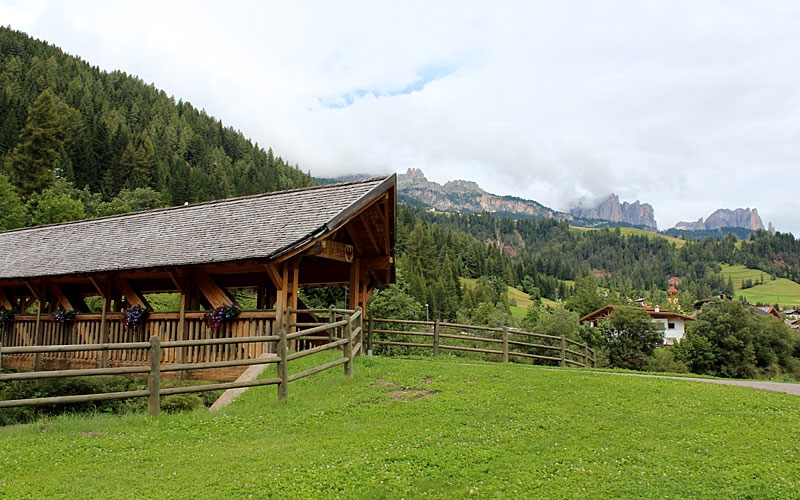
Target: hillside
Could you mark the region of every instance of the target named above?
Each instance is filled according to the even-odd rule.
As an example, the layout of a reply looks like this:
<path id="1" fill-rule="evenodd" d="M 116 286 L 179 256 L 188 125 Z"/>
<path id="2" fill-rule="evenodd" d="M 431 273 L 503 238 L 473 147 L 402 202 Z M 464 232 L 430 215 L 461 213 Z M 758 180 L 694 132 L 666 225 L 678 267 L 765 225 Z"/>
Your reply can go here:
<path id="1" fill-rule="evenodd" d="M 794 282 L 784 278 L 773 278 L 770 274 L 756 269 L 749 269 L 742 265 L 722 265 L 722 273 L 726 280 L 731 279 L 735 290 L 735 299 L 740 299 L 755 304 L 773 305 L 779 304 L 785 307 L 790 306 L 796 307 L 800 306 L 800 284 Z"/>
<path id="2" fill-rule="evenodd" d="M 117 71 L 108 72 L 63 52 L 59 48 L 5 27 L 0 27 L 0 90 L 0 164 L 0 206 L 4 206 L 9 196 L 3 180 L 5 174 L 24 205 L 32 200 L 37 204 L 47 190 L 57 188 L 44 199 L 56 198 L 65 194 L 73 200 L 70 211 L 61 209 L 63 220 L 83 216 L 106 215 L 137 208 L 131 200 L 131 193 L 137 192 L 140 198 L 149 197 L 146 207 L 183 204 L 311 185 L 311 177 L 272 152 L 250 141 L 245 135 L 184 101 L 171 96 L 136 77 Z M 58 222 L 53 220 L 36 220 L 35 206 L 28 206 L 29 213 L 21 222 L 27 224 Z M 9 224 L 0 214 L 0 230 L 9 228 Z"/>

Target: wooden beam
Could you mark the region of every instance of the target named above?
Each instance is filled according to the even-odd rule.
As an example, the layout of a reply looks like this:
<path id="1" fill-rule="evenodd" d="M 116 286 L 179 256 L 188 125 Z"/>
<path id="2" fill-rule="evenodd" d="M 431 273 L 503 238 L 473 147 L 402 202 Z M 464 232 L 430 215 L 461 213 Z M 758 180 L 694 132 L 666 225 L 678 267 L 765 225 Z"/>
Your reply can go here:
<path id="1" fill-rule="evenodd" d="M 360 216 L 358 220 L 362 225 L 367 236 L 373 248 L 377 253 L 381 253 L 381 246 L 376 240 L 374 232 L 371 230 L 369 225 L 364 219 L 367 215 L 367 211 Z M 375 206 L 379 208 L 379 205 Z M 375 209 L 379 210 L 378 208 Z"/>
<path id="2" fill-rule="evenodd" d="M 148 310 L 153 310 L 145 298 L 134 289 L 126 279 L 118 277 L 116 281 L 116 286 L 120 293 L 125 296 L 126 302 L 129 308 L 132 305 L 138 305 Z"/>
<path id="3" fill-rule="evenodd" d="M 174 285 L 180 294 L 183 295 L 186 293 L 184 284 L 181 278 L 175 270 L 170 270 L 167 274 Z"/>
<path id="4" fill-rule="evenodd" d="M 388 255 L 391 254 L 390 227 L 391 222 L 390 219 L 390 212 L 392 211 L 392 207 L 390 207 L 391 199 L 387 192 L 384 198 L 384 209 L 382 210 L 384 229 L 384 253 Z"/>
<path id="5" fill-rule="evenodd" d="M 394 262 L 393 257 L 389 256 L 380 256 L 382 257 L 377 257 L 361 258 L 361 271 L 367 272 L 377 270 L 384 270 L 389 269 Z"/>
<path id="6" fill-rule="evenodd" d="M 198 269 L 195 274 L 195 284 L 197 288 L 207 300 L 212 307 L 216 308 L 229 305 L 235 305 L 236 303 L 230 295 L 217 284 L 205 270 Z"/>
<path id="7" fill-rule="evenodd" d="M 70 310 L 78 310 L 78 307 L 70 301 L 70 300 L 64 293 L 60 286 L 56 283 L 52 283 L 51 286 L 53 296 L 57 304 L 59 304 L 63 309 Z"/>
<path id="8" fill-rule="evenodd" d="M 268 263 L 264 266 L 270 279 L 273 283 L 277 290 L 283 290 L 284 283 L 281 269 L 279 268 L 277 264 L 272 263 Z"/>
<path id="9" fill-rule="evenodd" d="M 1 306 L 5 309 L 11 311 L 13 308 L 13 306 L 8 298 L 3 291 L 1 287 L 0 289 L 0 306 Z"/>
<path id="10" fill-rule="evenodd" d="M 107 298 L 107 292 L 106 285 L 99 276 L 90 276 L 89 279 L 92 284 L 102 298 L 105 299 Z"/>

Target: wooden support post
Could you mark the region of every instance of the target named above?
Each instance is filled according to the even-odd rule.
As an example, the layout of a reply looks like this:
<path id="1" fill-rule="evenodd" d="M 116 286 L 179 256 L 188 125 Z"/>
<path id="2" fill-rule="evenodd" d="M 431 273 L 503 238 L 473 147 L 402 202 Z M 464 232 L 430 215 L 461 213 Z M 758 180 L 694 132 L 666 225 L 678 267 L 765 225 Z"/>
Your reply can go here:
<path id="1" fill-rule="evenodd" d="M 503 363 L 509 363 L 509 331 L 507 326 L 504 326 L 502 333 L 502 341 L 503 359 Z"/>
<path id="2" fill-rule="evenodd" d="M 185 288 L 181 292 L 179 310 L 178 328 L 177 335 L 178 339 L 183 341 L 188 339 L 186 317 L 187 303 L 188 299 Z M 181 365 L 187 362 L 188 354 L 188 347 L 181 347 L 178 351 L 178 361 Z M 184 370 L 179 372 L 179 378 L 183 380 L 188 372 Z"/>
<path id="3" fill-rule="evenodd" d="M 566 364 L 566 339 L 564 335 L 562 335 L 560 339 L 561 344 L 560 345 L 560 366 L 565 368 Z"/>
<path id="4" fill-rule="evenodd" d="M 277 374 L 281 381 L 278 385 L 278 398 L 280 403 L 285 403 L 288 398 L 288 362 L 287 358 L 288 354 L 287 338 L 287 331 L 282 328 L 279 332 L 280 338 L 277 345 L 277 355 L 280 359 L 276 365 Z"/>
<path id="5" fill-rule="evenodd" d="M 589 362 L 588 345 L 584 345 L 584 367 L 587 368 L 589 367 Z"/>
<path id="6" fill-rule="evenodd" d="M 437 318 L 434 323 L 433 340 L 433 356 L 438 356 L 440 348 L 440 336 L 439 319 Z"/>
<path id="7" fill-rule="evenodd" d="M 108 343 L 109 337 L 109 327 L 107 315 L 109 304 L 109 299 L 105 294 L 102 299 L 101 323 L 100 328 L 100 343 L 103 344 Z M 101 368 L 106 368 L 108 365 L 109 354 L 107 350 L 102 350 L 100 356 L 99 362 Z"/>
<path id="8" fill-rule="evenodd" d="M 373 349 L 374 331 L 373 318 L 369 317 L 368 320 L 368 324 L 367 347 L 367 354 L 372 357 L 373 354 Z"/>
<path id="9" fill-rule="evenodd" d="M 343 345 L 344 355 L 347 359 L 344 365 L 345 376 L 351 380 L 353 377 L 353 364 L 352 325 L 352 315 L 346 315 L 347 324 L 345 326 L 345 338 L 348 342 Z"/>
<path id="10" fill-rule="evenodd" d="M 154 418 L 158 417 L 160 410 L 160 385 L 161 339 L 157 336 L 150 337 L 150 347 L 148 353 L 149 370 L 148 387 L 149 394 L 148 401 L 148 414 Z"/>
<path id="11" fill-rule="evenodd" d="M 44 325 L 42 321 L 42 314 L 43 302 L 42 298 L 37 298 L 37 311 L 35 329 L 34 346 L 40 346 L 43 342 L 43 331 Z M 42 367 L 41 353 L 36 353 L 34 356 L 34 371 L 40 371 Z"/>

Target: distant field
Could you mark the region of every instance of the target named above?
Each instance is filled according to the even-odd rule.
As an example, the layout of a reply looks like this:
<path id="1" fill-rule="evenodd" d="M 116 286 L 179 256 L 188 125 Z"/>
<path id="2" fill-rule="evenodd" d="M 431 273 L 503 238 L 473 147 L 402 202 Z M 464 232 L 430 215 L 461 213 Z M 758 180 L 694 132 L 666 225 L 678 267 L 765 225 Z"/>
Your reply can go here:
<path id="1" fill-rule="evenodd" d="M 722 265 L 722 273 L 726 280 L 731 277 L 734 287 L 736 300 L 740 297 L 753 304 L 759 303 L 770 304 L 779 304 L 783 306 L 795 306 L 800 305 L 800 284 L 784 278 L 778 278 L 773 281 L 770 274 L 754 269 L 750 269 L 740 265 L 734 266 Z M 741 286 L 743 281 L 748 279 L 754 282 L 763 280 L 765 284 L 742 290 Z"/>
<path id="2" fill-rule="evenodd" d="M 623 227 L 619 227 L 621 234 L 626 235 L 634 235 L 647 236 L 651 238 L 663 238 L 674 244 L 679 248 L 683 247 L 686 243 L 686 240 L 644 230 L 635 228 Z M 574 226 L 570 226 L 571 229 L 582 231 L 596 231 L 602 228 L 587 228 Z M 608 228 L 613 231 L 617 228 Z"/>

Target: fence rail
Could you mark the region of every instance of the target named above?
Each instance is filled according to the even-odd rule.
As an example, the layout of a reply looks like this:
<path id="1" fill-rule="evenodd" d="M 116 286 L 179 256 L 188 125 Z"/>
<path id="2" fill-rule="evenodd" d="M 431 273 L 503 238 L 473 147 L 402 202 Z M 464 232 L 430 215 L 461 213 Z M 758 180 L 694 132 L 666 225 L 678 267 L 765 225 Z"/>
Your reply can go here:
<path id="1" fill-rule="evenodd" d="M 315 324 L 309 328 L 290 333 L 282 330 L 276 335 L 248 336 L 243 335 L 227 338 L 162 341 L 160 336 L 154 335 L 146 342 L 126 342 L 37 346 L 0 346 L 0 368 L 4 356 L 51 353 L 77 353 L 135 351 L 140 354 L 135 358 L 146 362 L 146 366 L 139 366 L 23 372 L 0 374 L 0 381 L 25 380 L 82 376 L 111 375 L 148 375 L 148 388 L 144 390 L 97 394 L 76 395 L 0 401 L 0 408 L 72 403 L 139 397 L 148 397 L 148 413 L 155 418 L 160 412 L 160 396 L 269 385 L 277 385 L 279 401 L 284 402 L 288 396 L 288 383 L 342 365 L 347 378 L 353 377 L 353 357 L 359 354 L 363 340 L 362 313 L 360 308 L 353 311 L 337 310 L 332 312 L 344 319 Z M 183 387 L 161 388 L 162 372 L 247 366 L 260 364 L 276 364 L 278 376 L 274 378 Z M 276 343 L 277 347 L 274 353 L 262 353 L 254 358 L 182 363 L 168 351 L 190 348 L 226 347 L 231 345 Z M 343 357 L 289 376 L 288 365 L 290 361 L 340 347 L 343 351 Z M 298 346 L 309 345 L 298 341 L 313 339 L 318 343 L 321 339 L 326 343 L 289 354 L 290 341 L 296 340 Z M 315 335 L 322 332 L 329 333 L 324 337 Z"/>
<path id="2" fill-rule="evenodd" d="M 397 348 L 430 350 L 434 356 L 438 356 L 442 350 L 465 353 L 471 353 L 499 358 L 504 362 L 514 359 L 523 359 L 556 362 L 561 366 L 596 367 L 596 353 L 587 345 L 565 337 L 527 332 L 506 327 L 500 328 L 440 322 L 368 318 L 366 347 L 369 352 L 389 351 L 392 347 Z"/>

